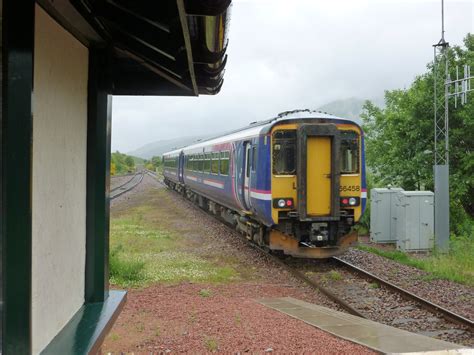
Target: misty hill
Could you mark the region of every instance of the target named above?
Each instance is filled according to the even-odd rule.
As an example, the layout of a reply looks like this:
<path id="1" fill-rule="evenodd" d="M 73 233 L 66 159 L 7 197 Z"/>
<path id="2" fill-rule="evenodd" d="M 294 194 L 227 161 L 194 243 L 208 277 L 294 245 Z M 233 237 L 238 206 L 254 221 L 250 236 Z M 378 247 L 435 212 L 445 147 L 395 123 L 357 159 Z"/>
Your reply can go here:
<path id="1" fill-rule="evenodd" d="M 154 156 L 160 156 L 164 153 L 171 150 L 188 145 L 203 137 L 193 136 L 187 136 L 185 137 L 180 137 L 172 139 L 163 140 L 152 142 L 141 147 L 128 153 L 130 155 L 131 155 L 146 159 L 149 159 Z"/>
<path id="2" fill-rule="evenodd" d="M 324 105 L 318 108 L 318 110 L 331 114 L 345 118 L 352 119 L 359 123 L 361 122 L 360 117 L 364 103 L 368 100 L 367 99 L 351 98 L 346 99 L 337 100 Z M 383 98 L 377 98 L 375 99 L 370 99 L 372 102 L 380 107 L 384 107 L 384 102 Z"/>

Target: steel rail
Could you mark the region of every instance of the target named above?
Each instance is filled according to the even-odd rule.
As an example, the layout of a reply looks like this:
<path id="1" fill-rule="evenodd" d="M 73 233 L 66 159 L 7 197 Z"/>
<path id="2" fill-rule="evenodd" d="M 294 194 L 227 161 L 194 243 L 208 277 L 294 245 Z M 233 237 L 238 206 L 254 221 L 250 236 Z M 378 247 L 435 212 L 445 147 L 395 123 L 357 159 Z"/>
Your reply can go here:
<path id="1" fill-rule="evenodd" d="M 468 327 L 469 331 L 474 331 L 474 322 L 443 307 L 418 296 L 396 285 L 373 274 L 337 257 L 333 257 L 332 259 L 351 270 L 380 284 L 396 292 L 406 299 L 417 302 L 425 309 L 431 312 L 438 313 L 445 319 L 451 322 Z"/>
<path id="2" fill-rule="evenodd" d="M 139 173 L 134 173 L 132 174 L 122 175 L 125 176 L 129 176 L 133 175 L 131 179 L 128 180 L 124 183 L 110 190 L 111 193 L 121 188 L 131 182 Z"/>
<path id="3" fill-rule="evenodd" d="M 141 173 L 138 173 L 130 180 L 126 183 L 128 184 L 132 182 L 138 175 L 139 177 L 139 178 L 137 182 L 133 184 L 131 184 L 128 188 L 124 189 L 123 188 L 126 184 L 122 185 L 120 188 L 122 188 L 123 190 L 112 195 L 113 192 L 116 192 L 119 188 L 114 189 L 114 190 L 111 191 L 110 200 L 112 200 L 128 192 L 133 189 L 141 183 L 144 177 L 144 173 L 143 172 L 139 172 Z"/>
<path id="4" fill-rule="evenodd" d="M 137 174 L 134 172 L 131 173 L 129 173 L 117 175 L 113 175 L 109 176 L 111 177 L 111 179 L 130 176 Z"/>
<path id="5" fill-rule="evenodd" d="M 259 250 L 272 258 L 276 262 L 285 269 L 296 278 L 302 281 L 312 288 L 317 290 L 326 295 L 329 299 L 333 301 L 339 305 L 349 313 L 353 315 L 358 316 L 362 318 L 367 318 L 364 314 L 355 309 L 344 300 L 336 295 L 328 289 L 321 284 L 309 278 L 301 272 L 291 266 L 287 264 L 277 256 L 273 255 L 263 248 L 253 243 L 248 241 L 246 237 L 241 237 L 246 240 L 249 245 L 258 250 Z"/>

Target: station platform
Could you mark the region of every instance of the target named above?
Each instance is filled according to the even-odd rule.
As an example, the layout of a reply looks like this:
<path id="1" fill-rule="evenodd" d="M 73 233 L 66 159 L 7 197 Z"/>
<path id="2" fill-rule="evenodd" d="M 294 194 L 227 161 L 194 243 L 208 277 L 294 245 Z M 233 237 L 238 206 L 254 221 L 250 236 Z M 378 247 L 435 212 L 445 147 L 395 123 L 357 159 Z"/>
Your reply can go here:
<path id="1" fill-rule="evenodd" d="M 259 303 L 295 318 L 341 338 L 357 343 L 379 352 L 390 354 L 418 353 L 441 354 L 474 354 L 474 350 L 465 348 L 463 346 L 443 341 L 402 330 L 359 317 L 344 313 L 289 297 L 281 298 L 269 298 L 258 300 Z"/>

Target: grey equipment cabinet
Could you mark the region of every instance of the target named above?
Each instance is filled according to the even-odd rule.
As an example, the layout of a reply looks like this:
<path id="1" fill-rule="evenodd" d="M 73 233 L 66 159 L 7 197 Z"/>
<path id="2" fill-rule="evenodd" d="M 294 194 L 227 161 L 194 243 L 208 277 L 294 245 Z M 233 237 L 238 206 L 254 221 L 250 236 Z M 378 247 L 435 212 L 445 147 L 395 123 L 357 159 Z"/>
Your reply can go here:
<path id="1" fill-rule="evenodd" d="M 424 251 L 431 250 L 434 245 L 434 194 L 430 191 L 402 191 L 397 193 L 396 198 L 396 210 L 397 224 L 396 229 L 397 237 L 397 249 L 404 251 Z"/>
<path id="2" fill-rule="evenodd" d="M 396 243 L 396 234 L 395 230 L 396 226 L 396 220 L 393 212 L 395 208 L 395 195 L 404 190 L 401 188 L 372 188 L 370 194 L 370 240 L 375 243 Z"/>

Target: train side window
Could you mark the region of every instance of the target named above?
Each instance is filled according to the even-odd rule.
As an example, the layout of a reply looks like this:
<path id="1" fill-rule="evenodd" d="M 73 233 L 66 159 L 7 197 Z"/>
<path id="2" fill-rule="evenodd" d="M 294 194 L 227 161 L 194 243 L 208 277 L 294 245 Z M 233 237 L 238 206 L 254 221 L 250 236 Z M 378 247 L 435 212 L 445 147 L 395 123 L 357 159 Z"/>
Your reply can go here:
<path id="1" fill-rule="evenodd" d="M 218 174 L 219 172 L 219 153 L 212 153 L 211 169 L 211 173 L 214 174 Z"/>
<path id="2" fill-rule="evenodd" d="M 341 131 L 341 141 L 340 152 L 341 160 L 341 174 L 355 174 L 359 172 L 359 136 L 357 132 L 353 131 Z"/>
<path id="3" fill-rule="evenodd" d="M 254 173 L 257 169 L 257 150 L 258 152 L 257 146 L 253 146 L 252 149 L 252 160 L 251 169 Z"/>
<path id="4" fill-rule="evenodd" d="M 197 163 L 196 167 L 196 171 L 198 172 L 202 171 L 202 168 L 203 162 L 200 155 L 196 155 L 196 163 Z"/>
<path id="5" fill-rule="evenodd" d="M 273 134 L 273 158 L 272 156 L 273 164 L 273 175 L 294 175 L 296 171 L 296 130 L 286 130 L 284 131 L 275 131 Z"/>
<path id="6" fill-rule="evenodd" d="M 197 163 L 195 155 L 192 155 L 191 158 L 191 169 L 192 171 L 196 171 L 197 169 Z"/>
<path id="7" fill-rule="evenodd" d="M 229 173 L 229 159 L 230 155 L 228 151 L 224 151 L 220 153 L 220 175 L 228 175 Z"/>
<path id="8" fill-rule="evenodd" d="M 211 155 L 210 153 L 206 153 L 205 155 L 204 166 L 204 172 L 208 173 L 210 172 L 211 164 Z"/>

